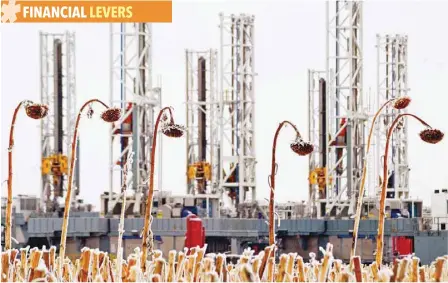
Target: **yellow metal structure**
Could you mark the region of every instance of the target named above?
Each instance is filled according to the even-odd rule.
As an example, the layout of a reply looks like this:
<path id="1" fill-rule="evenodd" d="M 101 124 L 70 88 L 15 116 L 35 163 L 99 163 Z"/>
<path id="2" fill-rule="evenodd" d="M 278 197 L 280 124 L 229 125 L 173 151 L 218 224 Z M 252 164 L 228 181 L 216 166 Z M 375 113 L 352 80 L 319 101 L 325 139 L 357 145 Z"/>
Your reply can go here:
<path id="1" fill-rule="evenodd" d="M 318 185 L 319 189 L 321 190 L 325 189 L 327 182 L 330 184 L 332 183 L 332 179 L 333 178 L 328 178 L 327 171 L 327 168 L 325 167 L 318 167 L 311 171 L 309 177 L 309 183 L 312 185 Z"/>
<path id="2" fill-rule="evenodd" d="M 205 162 L 197 162 L 188 166 L 188 170 L 187 174 L 189 180 L 198 179 L 204 179 L 208 181 L 211 179 L 211 166 L 209 163 Z"/>
<path id="3" fill-rule="evenodd" d="M 53 175 L 60 176 L 68 174 L 68 157 L 62 154 L 55 154 L 47 157 L 42 158 L 42 166 L 41 164 L 42 175 L 46 175 L 50 174 Z"/>

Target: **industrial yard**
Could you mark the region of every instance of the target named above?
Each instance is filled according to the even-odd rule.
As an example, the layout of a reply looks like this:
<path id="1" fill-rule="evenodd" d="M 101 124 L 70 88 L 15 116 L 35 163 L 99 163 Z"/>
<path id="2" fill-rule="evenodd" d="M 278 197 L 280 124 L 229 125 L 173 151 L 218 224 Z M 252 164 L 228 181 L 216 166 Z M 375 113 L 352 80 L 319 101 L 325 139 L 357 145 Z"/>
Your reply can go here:
<path id="1" fill-rule="evenodd" d="M 383 6 L 359 1 L 324 1 L 310 5 L 294 4 L 319 18 L 313 22 L 317 27 L 292 25 L 293 13 L 286 11 L 285 18 L 271 27 L 267 19 L 269 4 L 257 8 L 247 2 L 229 12 L 224 4 L 211 4 L 208 12 L 200 11 L 190 33 L 177 43 L 173 30 L 179 30 L 180 20 L 167 25 L 146 23 L 112 24 L 76 32 L 65 26 L 26 30 L 39 48 L 19 59 L 36 65 L 28 70 L 13 69 L 1 77 L 5 84 L 2 106 L 2 148 L 2 181 L 2 282 L 35 280 L 58 281 L 185 281 L 266 282 L 413 281 L 445 280 L 448 249 L 448 180 L 443 172 L 448 153 L 444 136 L 446 115 L 441 74 L 446 74 L 447 57 L 433 56 L 448 45 L 433 38 L 434 48 L 422 49 L 425 32 L 410 32 L 417 29 L 410 18 L 401 25 L 392 22 L 375 24 L 373 20 Z M 14 97 L 11 78 L 23 75 L 35 91 Z M 86 34 L 98 36 L 98 49 L 88 48 Z M 174 17 L 191 10 L 182 6 L 174 10 Z M 404 11 L 423 9 L 424 4 L 413 4 Z M 398 10 L 398 4 L 392 4 L 386 18 Z M 20 92 L 31 91 L 29 86 L 19 86 Z M 73 262 L 56 260 L 62 254 Z M 14 50 L 2 41 L 2 49 Z M 21 53 L 27 45 L 18 44 Z"/>

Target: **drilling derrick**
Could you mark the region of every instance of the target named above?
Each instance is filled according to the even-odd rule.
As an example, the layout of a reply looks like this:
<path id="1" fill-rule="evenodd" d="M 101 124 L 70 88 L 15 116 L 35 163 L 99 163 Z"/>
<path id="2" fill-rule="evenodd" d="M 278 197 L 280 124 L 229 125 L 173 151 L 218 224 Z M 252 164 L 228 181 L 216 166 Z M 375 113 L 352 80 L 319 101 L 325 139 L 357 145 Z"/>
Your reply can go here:
<path id="1" fill-rule="evenodd" d="M 316 211 L 317 200 L 321 199 L 325 199 L 326 187 L 326 169 L 327 163 L 326 159 L 327 155 L 327 141 L 325 140 L 326 126 L 326 90 L 325 73 L 324 71 L 308 70 L 308 129 L 309 131 L 308 135 L 311 143 L 316 146 L 315 150 L 309 155 L 309 195 L 308 210 L 307 212 L 310 217 L 316 217 L 317 212 Z"/>
<path id="2" fill-rule="evenodd" d="M 407 70 L 407 36 L 403 35 L 387 35 L 383 36 L 377 35 L 377 98 L 378 108 L 390 99 L 408 95 Z M 409 198 L 409 168 L 407 156 L 408 148 L 408 132 L 407 119 L 403 119 L 396 128 L 392 136 L 390 144 L 390 156 L 388 162 L 389 174 L 387 182 L 387 198 L 394 199 Z M 378 176 L 382 176 L 384 161 L 384 154 L 387 132 L 393 120 L 400 114 L 406 112 L 406 110 L 397 110 L 392 107 L 387 107 L 379 117 L 376 129 L 375 164 L 375 168 L 377 179 L 376 183 L 377 193 L 380 193 L 380 184 L 378 180 Z"/>
<path id="3" fill-rule="evenodd" d="M 41 120 L 41 154 L 42 158 L 41 171 L 42 172 L 41 207 L 47 212 L 53 212 L 60 211 L 59 200 L 63 199 L 67 184 L 68 164 L 74 127 L 76 116 L 76 101 L 75 58 L 75 34 L 70 32 L 60 33 L 48 33 L 40 32 L 40 70 L 41 85 L 40 98 L 42 103 L 48 105 L 50 114 Z M 79 195 L 79 142 L 78 147 L 75 168 L 73 183 L 75 190 L 75 195 Z"/>
<path id="4" fill-rule="evenodd" d="M 216 64 L 217 56 L 217 50 L 199 51 L 186 50 L 186 102 L 187 140 L 187 194 L 216 194 L 218 190 L 219 177 L 218 173 L 219 163 L 219 122 L 218 118 L 219 110 L 219 103 L 216 92 L 217 74 Z"/>
<path id="5" fill-rule="evenodd" d="M 149 177 L 150 161 L 154 123 L 154 114 L 156 106 L 160 108 L 161 88 L 153 88 L 152 79 L 152 60 L 151 56 L 152 44 L 152 35 L 151 24 L 146 23 L 128 24 L 110 24 L 110 31 L 111 68 L 110 77 L 110 104 L 122 108 L 122 116 L 120 120 L 112 125 L 111 134 L 110 157 L 110 169 L 109 192 L 102 195 L 102 213 L 107 214 L 119 214 L 121 203 L 121 196 L 115 192 L 121 191 L 123 168 L 126 162 L 126 158 L 130 150 L 134 152 L 132 168 L 132 178 L 127 178 L 132 186 L 127 188 L 134 193 L 131 200 L 126 203 L 132 207 L 134 215 L 142 215 L 144 211 L 144 199 L 146 195 L 147 182 Z"/>
<path id="6" fill-rule="evenodd" d="M 255 127 L 254 60 L 254 16 L 245 14 L 226 16 L 220 13 L 220 130 L 220 150 L 219 189 L 221 194 L 227 194 L 231 201 L 231 207 L 238 210 L 241 204 L 254 202 L 256 198 L 256 180 L 255 167 L 256 163 L 255 142 Z"/>
<path id="7" fill-rule="evenodd" d="M 318 209 L 318 217 L 329 216 L 345 217 L 355 212 L 356 200 L 362 172 L 364 148 L 364 125 L 368 117 L 363 111 L 362 86 L 362 71 L 363 67 L 362 52 L 362 1 L 326 1 L 327 27 L 326 94 L 326 112 L 327 116 L 326 129 L 326 139 L 328 139 L 327 164 L 327 177 L 325 198 L 321 200 Z"/>

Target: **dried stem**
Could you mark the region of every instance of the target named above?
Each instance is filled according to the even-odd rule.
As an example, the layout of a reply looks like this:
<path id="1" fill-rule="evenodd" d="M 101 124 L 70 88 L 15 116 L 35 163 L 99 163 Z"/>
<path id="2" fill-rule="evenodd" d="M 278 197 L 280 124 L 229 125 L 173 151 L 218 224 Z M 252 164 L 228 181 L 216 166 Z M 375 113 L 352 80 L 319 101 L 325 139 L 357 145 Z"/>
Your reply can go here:
<path id="1" fill-rule="evenodd" d="M 320 248 L 324 255 L 322 262 L 317 261 L 314 253 L 310 253 L 310 260 L 306 263 L 294 253 L 280 255 L 280 262 L 276 265 L 273 257 L 268 258 L 265 276 L 261 279 L 258 274 L 264 251 L 254 258 L 252 250 L 245 250 L 237 263 L 225 265 L 225 254 L 205 254 L 205 247 L 188 249 L 178 253 L 177 264 L 175 250 L 169 251 L 167 262 L 160 250 L 155 250 L 145 273 L 140 269 L 140 249 L 136 248 L 128 258 L 122 262 L 122 277 L 117 281 L 128 282 L 297 282 L 434 282 L 444 281 L 448 270 L 446 263 L 448 256 L 438 257 L 430 266 L 418 267 L 419 257 L 410 257 L 399 260 L 395 260 L 393 264 L 384 265 L 379 272 L 375 261 L 369 266 L 362 266 L 359 256 L 352 257 L 353 270 L 347 265 L 343 264 L 341 260 L 335 260 L 333 265 L 332 245 L 328 243 L 326 251 Z M 57 267 L 58 261 L 51 260 L 53 247 L 48 251 L 44 247 L 40 250 L 33 248 L 27 256 L 27 249 L 21 249 L 21 260 L 14 258 L 19 255 L 19 250 L 9 250 L 2 253 L 2 282 L 57 282 L 58 273 L 51 267 L 53 262 Z M 115 282 L 118 266 L 112 265 L 108 254 L 97 249 L 83 248 L 80 258 L 76 259 L 73 265 L 69 259 L 64 259 L 63 270 L 63 282 Z M 23 272 L 22 262 L 27 266 Z M 294 269 L 294 260 L 296 260 L 296 269 Z"/>
<path id="2" fill-rule="evenodd" d="M 13 174 L 12 167 L 12 155 L 14 144 L 14 132 L 17 115 L 21 107 L 32 102 L 28 101 L 21 101 L 14 110 L 12 120 L 10 127 L 9 139 L 8 156 L 8 169 L 7 192 L 7 196 L 5 232 L 5 245 L 4 247 L 6 251 L 12 248 L 12 234 L 11 236 L 12 230 L 12 181 Z"/>
<path id="3" fill-rule="evenodd" d="M 399 271 L 396 277 L 396 282 L 403 282 L 404 279 L 406 275 L 406 272 L 408 268 L 409 260 L 405 258 L 401 261 L 399 268 Z"/>
<path id="4" fill-rule="evenodd" d="M 398 115 L 392 123 L 389 129 L 386 142 L 385 148 L 383 170 L 383 178 L 381 194 L 380 203 L 379 213 L 377 241 L 376 254 L 376 262 L 378 266 L 381 266 L 382 261 L 383 257 L 384 235 L 385 210 L 386 191 L 388 172 L 388 162 L 387 164 L 388 157 L 390 140 L 392 136 L 394 130 L 399 121 L 404 117 L 407 116 L 413 117 L 425 126 L 431 128 L 428 123 L 427 123 L 420 118 L 415 115 L 408 113 L 404 113 Z"/>
<path id="5" fill-rule="evenodd" d="M 71 147 L 71 155 L 69 171 L 69 177 L 68 184 L 65 201 L 65 205 L 63 219 L 60 248 L 59 257 L 59 272 L 60 280 L 62 280 L 62 267 L 65 256 L 66 242 L 70 209 L 71 205 L 71 200 L 73 181 L 73 174 L 75 165 L 76 155 L 76 149 L 78 138 L 78 128 L 82 113 L 85 108 L 92 103 L 97 102 L 105 107 L 106 109 L 109 108 L 105 103 L 97 99 L 91 99 L 84 103 L 80 110 L 79 110 L 75 126 Z"/>
<path id="6" fill-rule="evenodd" d="M 355 257 L 357 242 L 359 225 L 361 216 L 363 199 L 366 179 L 367 171 L 367 158 L 365 158 L 363 164 L 363 168 L 361 181 L 357 203 L 352 239 L 351 258 Z M 396 98 L 394 98 L 389 100 L 380 107 L 373 118 L 372 123 L 370 128 L 367 142 L 367 146 L 365 156 L 368 156 L 370 149 L 371 144 L 371 140 L 375 126 L 376 121 L 383 109 L 392 102 L 396 101 Z M 353 263 L 351 261 L 350 265 Z"/>
<path id="7" fill-rule="evenodd" d="M 353 262 L 355 276 L 356 282 L 362 282 L 362 273 L 361 260 L 359 256 L 356 256 L 352 258 L 352 262 Z"/>
<path id="8" fill-rule="evenodd" d="M 320 268 L 318 276 L 318 281 L 321 282 L 326 282 L 331 263 L 333 257 L 332 252 L 332 248 L 333 248 L 332 244 L 328 243 L 327 245 L 327 249 L 325 250 L 322 249 L 324 256 L 321 267 Z"/>
<path id="9" fill-rule="evenodd" d="M 142 238 L 142 247 L 141 268 L 144 273 L 146 270 L 146 265 L 148 250 L 148 245 L 151 253 L 153 249 L 152 242 L 153 244 L 152 233 L 150 230 L 150 224 L 152 220 L 151 212 L 152 208 L 154 189 L 154 174 L 156 145 L 157 141 L 158 128 L 164 112 L 167 109 L 170 113 L 171 121 L 173 121 L 173 117 L 172 112 L 170 107 L 166 107 L 161 109 L 158 115 L 155 126 L 153 134 L 151 153 L 150 162 L 150 167 L 149 186 L 148 195 L 146 200 L 145 217 L 144 228 Z"/>
<path id="10" fill-rule="evenodd" d="M 412 263 L 411 278 L 410 282 L 418 282 L 418 274 L 419 262 L 420 262 L 419 258 L 413 257 L 412 259 Z"/>
<path id="11" fill-rule="evenodd" d="M 436 259 L 435 268 L 434 274 L 433 274 L 432 278 L 432 282 L 441 282 L 442 273 L 444 264 L 445 264 L 445 258 L 441 257 L 440 257 Z"/>
<path id="12" fill-rule="evenodd" d="M 270 184 L 270 188 L 269 211 L 269 245 L 275 245 L 275 238 L 274 211 L 275 189 L 275 184 L 276 166 L 277 168 L 276 161 L 276 151 L 277 141 L 280 131 L 285 124 L 291 125 L 295 131 L 297 136 L 300 137 L 300 133 L 295 125 L 288 121 L 284 121 L 280 123 L 276 131 L 274 138 L 272 150 L 272 154 L 271 175 L 269 176 Z"/>
<path id="13" fill-rule="evenodd" d="M 425 269 L 424 267 L 419 267 L 418 272 L 419 270 L 419 278 L 420 282 L 426 282 L 426 278 Z"/>
<path id="14" fill-rule="evenodd" d="M 134 153 L 129 149 L 127 158 L 123 170 L 123 178 L 122 189 L 121 193 L 123 197 L 121 211 L 119 226 L 118 230 L 119 236 L 118 234 L 117 253 L 117 278 L 121 279 L 122 271 L 123 250 L 122 246 L 124 230 L 124 224 L 126 205 L 126 201 L 127 197 L 126 196 L 128 184 L 127 186 L 127 176 L 129 172 L 130 167 L 132 166 Z M 132 138 L 129 139 L 129 144 L 132 144 Z"/>

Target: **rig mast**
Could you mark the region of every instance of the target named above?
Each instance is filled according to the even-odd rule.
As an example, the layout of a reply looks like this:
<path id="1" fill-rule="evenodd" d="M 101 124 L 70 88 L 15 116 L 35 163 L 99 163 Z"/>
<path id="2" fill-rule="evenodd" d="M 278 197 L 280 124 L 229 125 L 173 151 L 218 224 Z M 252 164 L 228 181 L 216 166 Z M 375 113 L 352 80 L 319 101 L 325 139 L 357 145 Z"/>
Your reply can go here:
<path id="1" fill-rule="evenodd" d="M 256 174 L 255 129 L 255 106 L 254 79 L 255 75 L 254 68 L 254 16 L 245 14 L 225 16 L 221 13 L 220 18 L 220 80 L 219 84 L 220 90 L 220 146 L 219 189 L 221 194 L 227 193 L 231 200 L 232 207 L 238 212 L 240 204 L 252 203 L 256 201 Z"/>
<path id="2" fill-rule="evenodd" d="M 316 210 L 317 200 L 321 199 L 325 194 L 326 186 L 326 161 L 327 141 L 325 140 L 326 126 L 326 90 L 325 71 L 308 70 L 308 135 L 311 143 L 316 146 L 315 150 L 309 155 L 309 197 L 307 214 L 311 217 L 316 217 L 317 212 Z"/>
<path id="3" fill-rule="evenodd" d="M 219 120 L 219 102 L 217 94 L 217 50 L 198 51 L 186 50 L 186 111 L 187 133 L 186 145 L 187 159 L 187 194 L 217 194 L 219 183 Z"/>
<path id="4" fill-rule="evenodd" d="M 364 125 L 368 117 L 364 112 L 363 105 L 363 92 L 362 25 L 362 1 L 326 1 L 327 26 L 326 87 L 326 107 L 327 117 L 326 136 L 329 140 L 327 154 L 327 181 L 326 191 L 318 207 L 318 217 L 328 216 L 344 217 L 354 213 L 362 171 L 364 152 Z"/>
<path id="5" fill-rule="evenodd" d="M 408 85 L 407 70 L 408 66 L 407 59 L 407 53 L 408 39 L 406 35 L 377 35 L 377 109 L 387 101 L 392 98 L 396 98 L 408 95 Z M 409 177 L 408 150 L 408 130 L 407 119 L 403 119 L 393 134 L 390 146 L 390 156 L 387 162 L 390 169 L 389 176 L 387 182 L 387 198 L 396 199 L 409 198 Z M 406 112 L 406 110 L 397 110 L 392 107 L 387 107 L 379 117 L 376 128 L 375 167 L 376 176 L 382 176 L 384 162 L 383 157 L 385 147 L 387 132 L 392 122 L 398 114 Z M 376 182 L 377 193 L 380 193 L 379 182 Z"/>
<path id="6" fill-rule="evenodd" d="M 134 161 L 132 165 L 132 177 L 129 181 L 133 186 L 128 188 L 134 192 L 133 199 L 126 203 L 133 206 L 133 214 L 142 216 L 144 209 L 142 201 L 146 195 L 146 183 L 149 177 L 150 152 L 151 150 L 154 125 L 154 116 L 155 108 L 160 107 L 161 89 L 153 87 L 152 78 L 152 33 L 151 24 L 145 23 L 129 23 L 127 24 L 110 24 L 110 31 L 110 104 L 122 108 L 122 118 L 112 126 L 111 133 L 110 158 L 110 176 L 109 195 L 103 200 L 109 203 L 103 208 L 103 213 L 113 213 L 120 208 L 115 208 L 117 203 L 121 202 L 120 195 L 114 192 L 120 192 L 123 168 L 129 149 L 134 152 Z M 133 143 L 128 143 L 131 136 Z"/>
<path id="7" fill-rule="evenodd" d="M 50 33 L 40 32 L 40 76 L 41 82 L 40 97 L 41 103 L 48 105 L 50 114 L 41 120 L 41 154 L 42 160 L 41 169 L 42 175 L 41 202 L 41 208 L 48 212 L 54 212 L 59 211 L 58 199 L 64 198 L 64 191 L 66 190 L 68 169 L 74 126 L 77 111 L 76 98 L 75 57 L 75 34 L 67 31 L 64 33 Z M 78 146 L 75 168 L 74 180 L 75 196 L 79 194 L 79 141 Z"/>

